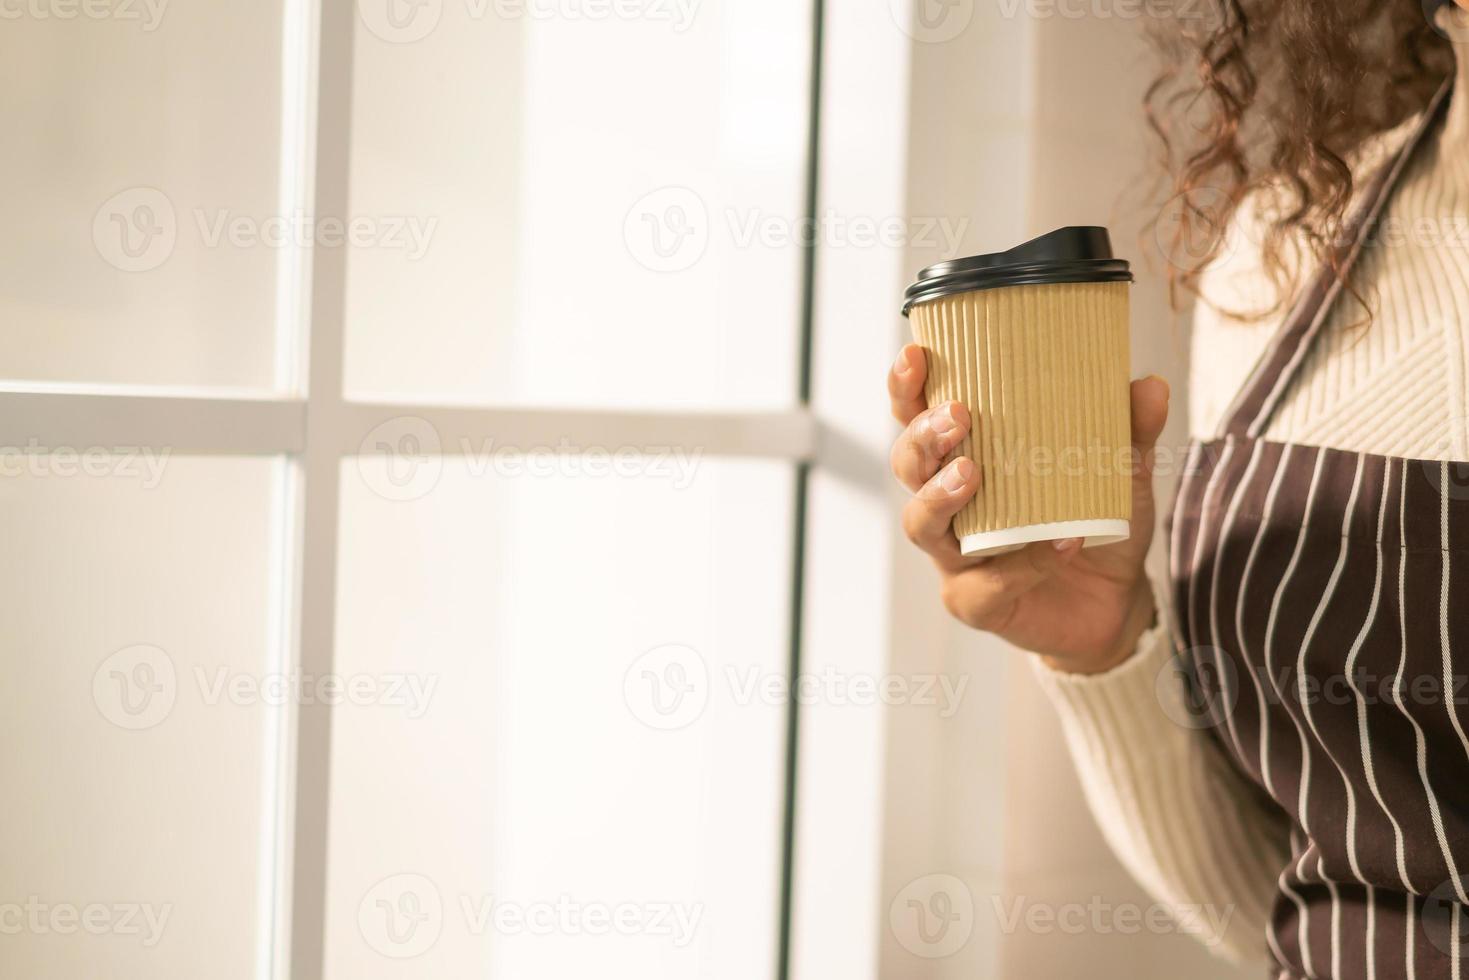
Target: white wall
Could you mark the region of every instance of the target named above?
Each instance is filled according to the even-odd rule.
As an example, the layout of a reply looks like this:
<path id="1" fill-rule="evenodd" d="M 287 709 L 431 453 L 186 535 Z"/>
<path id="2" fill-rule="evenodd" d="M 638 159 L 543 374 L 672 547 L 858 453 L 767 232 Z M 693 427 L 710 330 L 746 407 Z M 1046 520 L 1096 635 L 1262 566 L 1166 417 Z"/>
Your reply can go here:
<path id="1" fill-rule="evenodd" d="M 933 809 L 920 823 L 933 835 L 918 845 L 889 829 L 886 895 L 893 897 L 922 870 L 952 875 L 967 885 L 973 904 L 973 933 L 958 951 L 941 959 L 919 960 L 889 933 L 883 952 L 883 976 L 1034 978 L 1052 976 L 1128 977 L 1149 976 L 1231 977 L 1240 975 L 1185 937 L 1002 929 L 1001 913 L 1038 904 L 1056 910 L 1071 903 L 1150 904 L 1107 848 L 1086 808 L 1053 713 L 1017 650 L 954 623 L 935 631 L 933 621 L 944 618 L 932 570 L 915 554 L 899 555 L 894 662 L 920 657 L 943 664 L 955 676 L 971 675 L 976 691 L 952 720 L 917 733 L 895 722 L 890 756 L 930 759 L 934 766 L 917 775 L 890 772 L 890 812 Z M 1151 65 L 1136 19 L 1026 15 L 1025 8 L 958 3 L 948 9 L 972 19 L 954 37 L 936 42 L 913 41 L 907 212 L 915 216 L 967 216 L 971 219 L 959 254 L 994 251 L 1065 224 L 1107 224 L 1119 253 L 1133 260 L 1139 278 L 1133 294 L 1133 374 L 1160 373 L 1174 383 L 1174 406 L 1186 405 L 1184 323 L 1168 309 L 1160 268 L 1140 267 L 1138 241 L 1148 213 L 1137 188 L 1147 172 L 1147 141 L 1139 104 Z M 912 247 L 908 251 L 906 275 L 947 255 L 934 248 Z M 1172 420 L 1164 441 L 1179 443 L 1184 431 L 1181 417 Z M 895 318 L 893 348 L 906 337 L 906 325 Z M 922 641 L 902 630 L 903 616 L 924 634 Z M 937 642 L 940 649 L 914 650 L 919 643 Z"/>

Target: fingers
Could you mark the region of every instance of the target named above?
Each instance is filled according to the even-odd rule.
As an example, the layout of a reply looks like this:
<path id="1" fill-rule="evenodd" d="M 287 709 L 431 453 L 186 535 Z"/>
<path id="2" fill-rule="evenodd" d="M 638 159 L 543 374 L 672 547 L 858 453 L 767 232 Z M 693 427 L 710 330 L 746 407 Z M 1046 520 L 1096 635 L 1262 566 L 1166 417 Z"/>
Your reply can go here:
<path id="1" fill-rule="evenodd" d="M 944 569 L 956 569 L 964 565 L 957 541 L 950 530 L 953 517 L 969 500 L 980 486 L 979 468 L 965 456 L 952 461 L 920 488 L 904 507 L 902 514 L 902 525 L 905 533 L 911 541 L 934 558 Z"/>
<path id="2" fill-rule="evenodd" d="M 915 344 L 908 344 L 901 349 L 888 375 L 888 387 L 892 414 L 900 424 L 907 425 L 926 408 L 924 385 L 926 377 L 926 356 L 922 348 Z"/>
<path id="3" fill-rule="evenodd" d="M 960 443 L 969 430 L 971 421 L 968 411 L 960 402 L 949 402 L 921 413 L 910 422 L 892 448 L 890 463 L 893 473 L 907 490 L 916 491 L 932 478 L 944 460 Z"/>
<path id="4" fill-rule="evenodd" d="M 1019 599 L 1042 584 L 1079 554 L 1083 542 L 1079 537 L 1061 540 L 1036 542 L 1013 552 L 996 556 L 947 576 L 943 586 L 943 599 L 950 613 L 962 621 L 980 629 L 995 632 L 1003 632 L 1013 614 Z"/>

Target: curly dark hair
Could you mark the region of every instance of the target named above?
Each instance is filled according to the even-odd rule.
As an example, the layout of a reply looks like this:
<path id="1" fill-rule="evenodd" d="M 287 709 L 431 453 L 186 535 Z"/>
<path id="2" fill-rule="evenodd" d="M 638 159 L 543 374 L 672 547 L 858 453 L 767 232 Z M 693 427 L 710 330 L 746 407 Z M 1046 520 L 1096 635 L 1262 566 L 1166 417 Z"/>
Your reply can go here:
<path id="1" fill-rule="evenodd" d="M 1149 124 L 1160 140 L 1160 163 L 1171 181 L 1171 234 L 1155 227 L 1156 240 L 1169 254 L 1170 295 L 1177 305 L 1181 290 L 1199 295 L 1199 273 L 1221 250 L 1230 221 L 1247 195 L 1261 193 L 1270 204 L 1259 244 L 1264 268 L 1276 286 L 1277 301 L 1269 310 L 1229 311 L 1239 316 L 1262 317 L 1279 311 L 1297 292 L 1299 271 L 1285 258 L 1291 242 L 1307 250 L 1303 256 L 1335 268 L 1333 242 L 1355 190 L 1350 156 L 1372 136 L 1397 126 L 1425 106 L 1455 64 L 1451 47 L 1433 22 L 1442 0 L 1191 0 L 1194 16 L 1150 19 L 1149 33 L 1165 65 L 1143 100 Z"/>

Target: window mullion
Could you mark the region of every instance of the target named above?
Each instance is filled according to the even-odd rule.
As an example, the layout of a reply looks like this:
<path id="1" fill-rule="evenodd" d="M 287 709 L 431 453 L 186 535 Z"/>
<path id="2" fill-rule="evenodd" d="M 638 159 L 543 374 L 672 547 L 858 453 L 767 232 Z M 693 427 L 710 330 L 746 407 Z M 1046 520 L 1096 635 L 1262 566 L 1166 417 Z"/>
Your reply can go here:
<path id="1" fill-rule="evenodd" d="M 342 378 L 348 253 L 344 248 L 314 249 L 310 274 L 310 314 L 307 327 L 307 405 L 306 448 L 300 460 L 300 555 L 297 584 L 299 628 L 294 665 L 301 676 L 327 677 L 334 670 Z M 323 974 L 326 920 L 331 734 L 330 706 L 320 703 L 297 705 L 291 733 L 295 751 L 289 803 L 293 817 L 290 837 L 289 934 L 279 938 L 289 949 L 289 980 L 320 980 Z M 320 0 L 317 54 L 313 210 L 318 217 L 347 218 L 349 206 L 353 56 L 356 4 L 351 0 Z"/>

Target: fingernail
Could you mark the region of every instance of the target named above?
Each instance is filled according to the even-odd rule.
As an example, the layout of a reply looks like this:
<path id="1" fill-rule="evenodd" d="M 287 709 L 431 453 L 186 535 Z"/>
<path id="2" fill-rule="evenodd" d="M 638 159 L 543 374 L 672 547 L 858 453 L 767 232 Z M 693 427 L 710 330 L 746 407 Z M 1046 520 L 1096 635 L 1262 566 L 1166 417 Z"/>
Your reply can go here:
<path id="1" fill-rule="evenodd" d="M 894 363 L 893 368 L 895 373 L 901 375 L 906 374 L 909 369 L 907 353 L 906 347 L 899 351 Z"/>
<path id="2" fill-rule="evenodd" d="M 945 469 L 941 479 L 941 484 L 947 492 L 956 492 L 963 489 L 969 482 L 973 474 L 973 464 L 968 458 L 962 457 L 953 462 Z"/>
<path id="3" fill-rule="evenodd" d="M 1054 548 L 1058 551 L 1065 551 L 1078 546 L 1082 543 L 1082 538 L 1067 538 L 1053 541 Z"/>
<path id="4" fill-rule="evenodd" d="M 937 409 L 932 413 L 930 423 L 934 432 L 941 436 L 949 434 L 958 427 L 958 421 L 954 413 L 953 404 L 947 404 Z"/>
<path id="5" fill-rule="evenodd" d="M 1165 399 L 1171 398 L 1171 387 L 1165 378 L 1155 373 L 1147 376 L 1142 380 L 1150 380 L 1155 381 L 1163 385 L 1165 394 Z"/>

